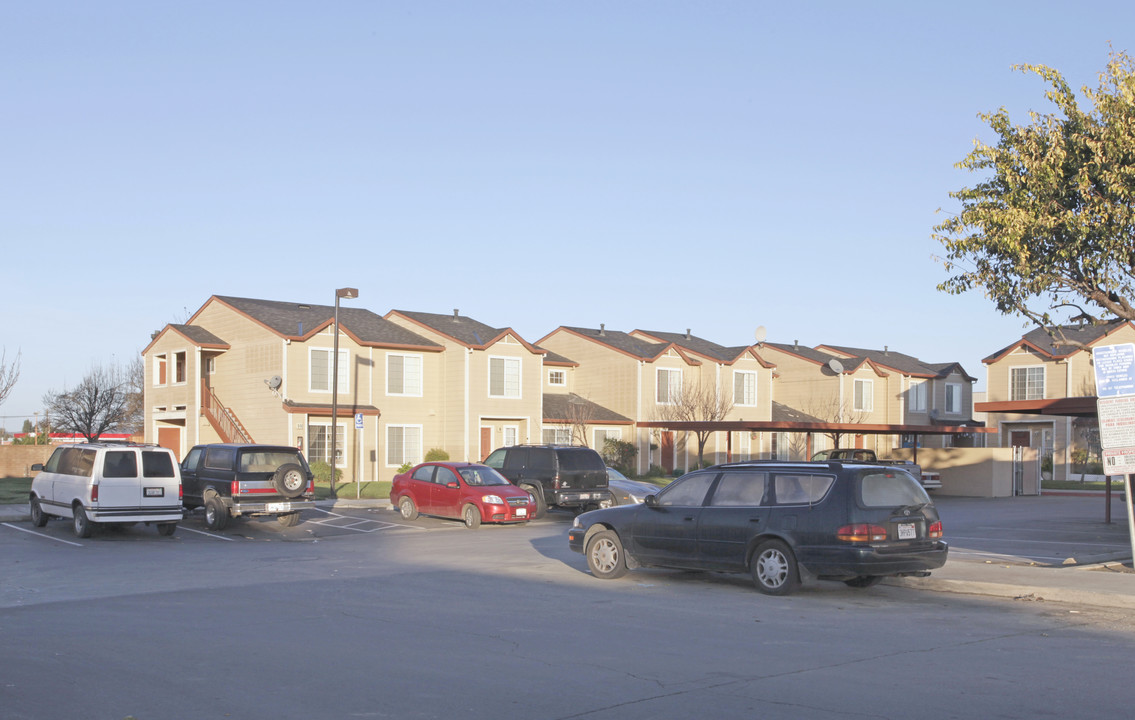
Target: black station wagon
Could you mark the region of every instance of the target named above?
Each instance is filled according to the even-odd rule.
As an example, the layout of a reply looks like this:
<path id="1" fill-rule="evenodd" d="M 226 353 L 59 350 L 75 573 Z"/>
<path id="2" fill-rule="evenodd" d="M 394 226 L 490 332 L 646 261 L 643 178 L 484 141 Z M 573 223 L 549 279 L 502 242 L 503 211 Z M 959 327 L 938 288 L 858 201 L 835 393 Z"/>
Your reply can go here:
<path id="1" fill-rule="evenodd" d="M 800 566 L 819 579 L 841 580 L 853 587 L 869 587 L 886 576 L 925 575 L 946 563 L 948 551 L 938 513 L 919 481 L 901 468 L 847 463 L 792 463 L 767 461 L 719 465 L 687 474 L 641 504 L 608 508 L 580 514 L 569 532 L 569 547 L 585 555 L 591 573 L 605 579 L 621 577 L 629 568 L 649 566 L 750 573 L 758 590 L 768 594 L 785 595 L 800 586 Z"/>

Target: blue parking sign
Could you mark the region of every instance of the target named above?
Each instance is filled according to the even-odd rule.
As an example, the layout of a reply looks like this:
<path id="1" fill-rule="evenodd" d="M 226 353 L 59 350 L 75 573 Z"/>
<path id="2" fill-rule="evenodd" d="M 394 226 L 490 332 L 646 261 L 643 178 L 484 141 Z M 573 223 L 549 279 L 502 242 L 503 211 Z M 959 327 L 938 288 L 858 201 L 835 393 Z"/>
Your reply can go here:
<path id="1" fill-rule="evenodd" d="M 1092 350 L 1092 356 L 1096 381 L 1097 397 L 1111 397 L 1135 394 L 1135 344 L 1127 343 L 1114 345 L 1097 347 Z"/>

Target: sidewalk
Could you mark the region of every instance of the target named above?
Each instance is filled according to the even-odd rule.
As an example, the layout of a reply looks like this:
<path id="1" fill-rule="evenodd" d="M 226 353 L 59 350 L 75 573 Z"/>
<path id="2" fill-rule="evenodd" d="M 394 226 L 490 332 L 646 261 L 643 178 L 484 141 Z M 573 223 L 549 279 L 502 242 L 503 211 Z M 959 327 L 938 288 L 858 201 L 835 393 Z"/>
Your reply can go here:
<path id="1" fill-rule="evenodd" d="M 1057 567 L 985 561 L 969 559 L 950 559 L 945 566 L 926 578 L 893 578 L 885 580 L 885 584 L 933 592 L 943 592 L 1010 599 L 1029 602 L 1063 602 L 1135 611 L 1135 577 L 1130 556 L 1118 557 L 1092 564 Z M 387 500 L 360 500 L 341 498 L 336 500 L 321 500 L 316 503 L 321 507 L 339 509 L 389 507 Z M 0 504 L 0 522 L 30 522 L 27 505 Z"/>

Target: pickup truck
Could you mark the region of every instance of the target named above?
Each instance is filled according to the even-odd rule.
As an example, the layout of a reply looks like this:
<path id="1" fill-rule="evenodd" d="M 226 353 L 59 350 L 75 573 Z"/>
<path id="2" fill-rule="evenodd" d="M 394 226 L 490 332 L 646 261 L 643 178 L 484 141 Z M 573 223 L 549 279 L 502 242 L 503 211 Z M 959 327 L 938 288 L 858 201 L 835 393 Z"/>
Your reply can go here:
<path id="1" fill-rule="evenodd" d="M 868 463 L 882 465 L 891 465 L 898 466 L 917 477 L 925 489 L 929 490 L 941 488 L 940 474 L 931 472 L 924 472 L 919 465 L 911 461 L 899 460 L 879 460 L 873 450 L 860 448 L 838 448 L 816 452 L 811 458 L 812 462 L 839 461 L 847 461 Z"/>

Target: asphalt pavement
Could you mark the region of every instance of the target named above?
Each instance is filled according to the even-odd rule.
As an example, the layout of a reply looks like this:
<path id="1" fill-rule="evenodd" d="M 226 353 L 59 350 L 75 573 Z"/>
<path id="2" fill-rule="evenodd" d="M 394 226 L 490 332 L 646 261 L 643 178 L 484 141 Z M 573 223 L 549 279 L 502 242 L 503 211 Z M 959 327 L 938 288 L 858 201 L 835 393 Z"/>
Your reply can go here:
<path id="1" fill-rule="evenodd" d="M 927 578 L 892 578 L 885 583 L 921 590 L 988 596 L 1027 602 L 1061 602 L 1135 610 L 1135 580 L 1125 504 L 1118 497 L 1112 500 L 1111 523 L 1105 523 L 1105 498 L 1100 494 L 1071 496 L 1053 495 L 987 499 L 981 498 L 935 498 L 951 548 L 950 558 L 946 565 Z M 389 507 L 388 501 L 341 499 L 320 501 L 320 507 L 340 509 Z M 0 522 L 30 523 L 27 505 L 0 504 Z"/>

